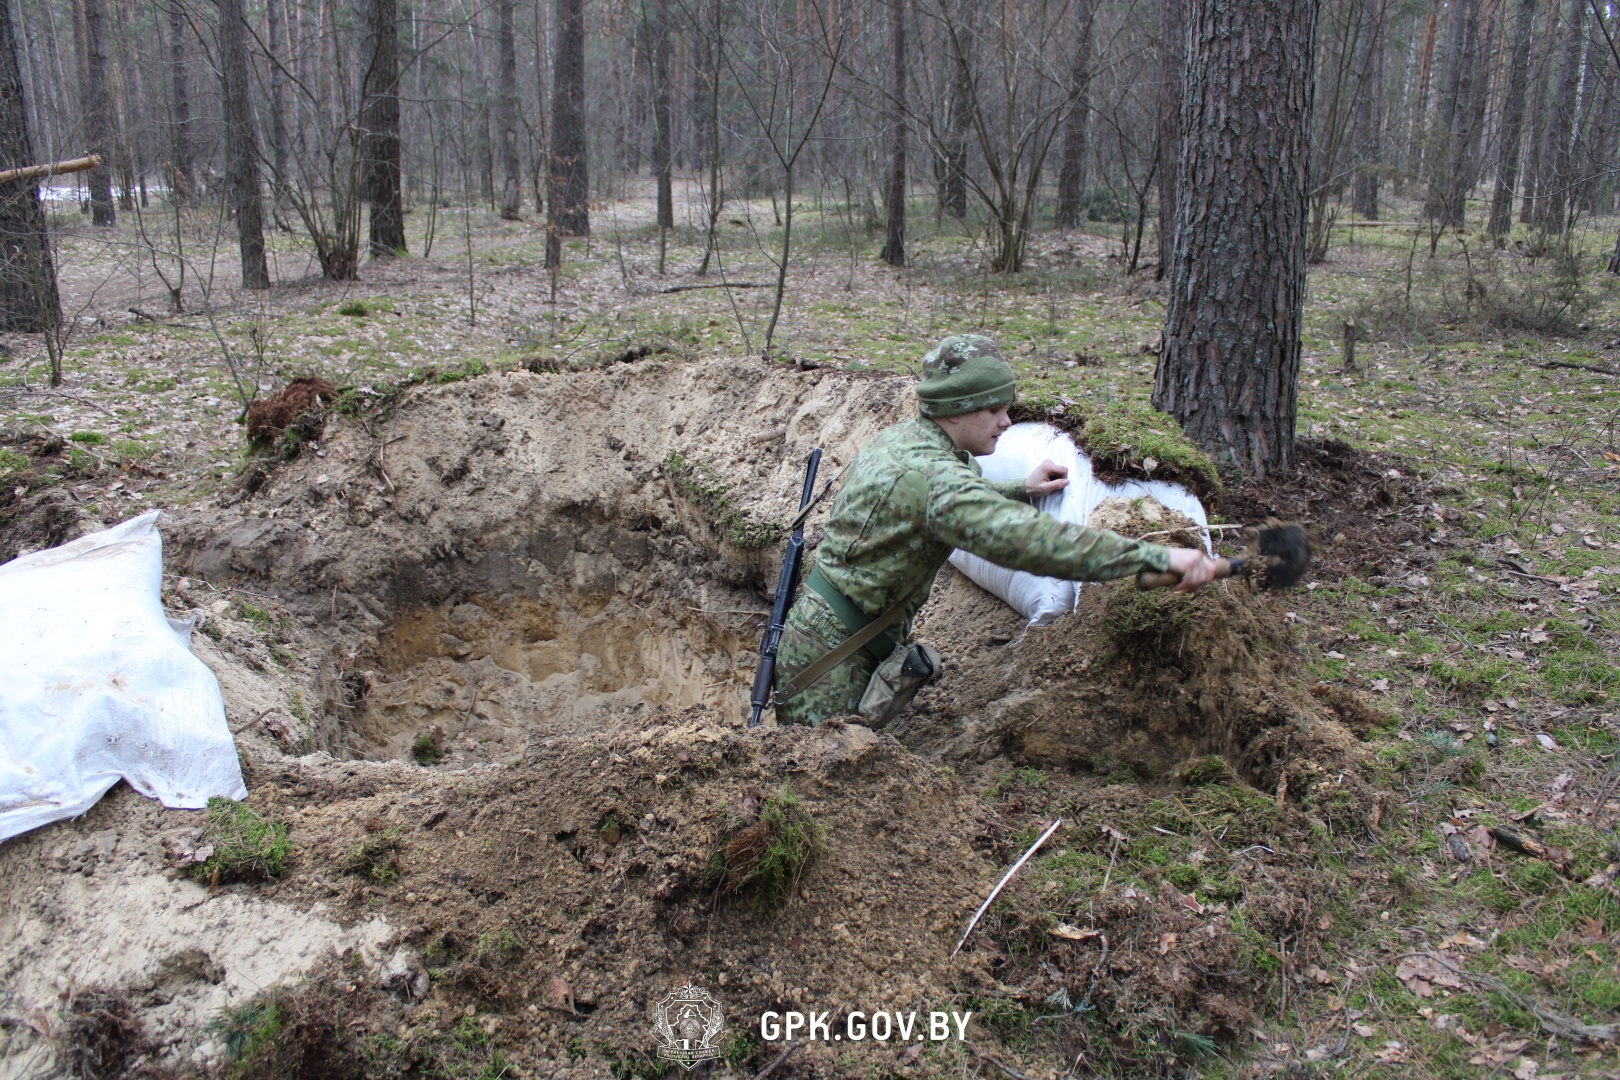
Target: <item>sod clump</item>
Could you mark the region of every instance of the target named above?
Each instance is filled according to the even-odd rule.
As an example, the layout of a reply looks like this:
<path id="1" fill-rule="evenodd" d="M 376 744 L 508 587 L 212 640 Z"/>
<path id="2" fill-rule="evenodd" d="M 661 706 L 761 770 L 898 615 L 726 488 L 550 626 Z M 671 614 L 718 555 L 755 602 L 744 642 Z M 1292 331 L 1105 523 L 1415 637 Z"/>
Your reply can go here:
<path id="1" fill-rule="evenodd" d="M 399 856 L 402 848 L 400 829 L 389 829 L 351 845 L 345 865 L 346 872 L 363 877 L 378 885 L 388 885 L 397 881 L 403 869 Z"/>
<path id="2" fill-rule="evenodd" d="M 214 796 L 207 803 L 208 820 L 201 843 L 212 847 L 211 854 L 191 870 L 192 877 L 201 882 L 269 879 L 280 875 L 292 850 L 286 824 L 266 818 L 244 803 L 223 796 Z"/>
<path id="3" fill-rule="evenodd" d="M 797 886 L 809 864 L 820 854 L 823 845 L 820 828 L 802 807 L 796 794 L 785 786 L 762 800 L 753 795 L 744 799 L 740 810 L 733 815 L 720 845 L 711 858 L 703 881 L 718 902 L 729 897 L 748 898 L 762 911 L 781 909 Z"/>

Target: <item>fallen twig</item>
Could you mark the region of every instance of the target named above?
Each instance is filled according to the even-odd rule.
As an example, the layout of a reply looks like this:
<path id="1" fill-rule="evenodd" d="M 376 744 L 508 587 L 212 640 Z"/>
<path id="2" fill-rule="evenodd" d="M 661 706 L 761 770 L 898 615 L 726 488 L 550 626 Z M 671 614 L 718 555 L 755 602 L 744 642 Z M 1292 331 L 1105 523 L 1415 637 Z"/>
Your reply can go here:
<path id="1" fill-rule="evenodd" d="M 664 294 L 668 294 L 709 289 L 736 289 L 767 288 L 772 287 L 771 283 L 747 282 L 725 282 L 721 283 L 692 284 L 669 286 L 659 291 Z"/>
<path id="2" fill-rule="evenodd" d="M 1006 1075 L 1014 1080 L 1033 1080 L 1028 1075 L 1017 1070 L 989 1054 L 981 1053 L 980 1058 L 998 1068 Z"/>
<path id="3" fill-rule="evenodd" d="M 1005 873 L 975 914 L 951 955 L 957 955 L 989 906 L 1009 880 L 1062 823 L 1062 819 L 1058 818 L 1052 823 L 1009 870 Z"/>
<path id="4" fill-rule="evenodd" d="M 800 1044 L 796 1041 L 791 1043 L 758 1073 L 754 1076 L 754 1080 L 763 1080 L 770 1075 L 781 1065 L 799 1048 Z"/>
<path id="5" fill-rule="evenodd" d="M 1414 952 L 1400 955 L 1397 960 L 1410 956 L 1424 956 L 1465 979 L 1505 997 L 1517 1007 L 1536 1016 L 1542 1027 L 1553 1035 L 1595 1044 L 1608 1043 L 1620 1036 L 1620 1024 L 1601 1024 L 1591 1025 L 1541 1006 L 1537 1000 L 1520 993 L 1495 976 L 1474 973 L 1455 966 L 1442 957 L 1431 952 Z"/>
<path id="6" fill-rule="evenodd" d="M 1620 376 L 1620 370 L 1596 365 L 1589 365 L 1563 361 L 1549 361 L 1536 365 L 1542 368 L 1547 369 L 1556 368 L 1571 369 L 1613 376 Z"/>
<path id="7" fill-rule="evenodd" d="M 241 725 L 231 729 L 232 734 L 238 734 L 253 726 L 262 720 L 277 708 L 275 705 L 265 709 L 252 719 Z"/>

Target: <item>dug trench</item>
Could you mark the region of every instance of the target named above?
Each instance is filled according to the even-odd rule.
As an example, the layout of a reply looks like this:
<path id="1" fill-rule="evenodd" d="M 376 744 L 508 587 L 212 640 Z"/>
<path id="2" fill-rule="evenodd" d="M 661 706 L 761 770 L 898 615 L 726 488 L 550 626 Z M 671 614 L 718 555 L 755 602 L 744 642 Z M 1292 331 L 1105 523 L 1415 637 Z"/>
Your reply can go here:
<path id="1" fill-rule="evenodd" d="M 176 819 L 120 788 L 86 817 L 0 847 L 15 943 L 0 947 L 0 972 L 28 975 L 13 1005 L 72 1013 L 76 993 L 94 991 L 134 1062 L 239 1076 L 428 1075 L 661 1076 L 650 1013 L 668 991 L 695 980 L 723 1001 L 730 1027 L 716 1074 L 757 1072 L 784 1047 L 760 1039 L 764 1012 L 827 1011 L 836 1034 L 853 1011 L 972 1011 L 965 1041 L 808 1041 L 772 1075 L 837 1076 L 1067 1068 L 1079 1052 L 1127 1070 L 1168 1071 L 1247 1040 L 1262 1003 L 1314 961 L 1345 873 L 1308 856 L 1307 837 L 1364 831 L 1383 803 L 1363 784 L 1358 733 L 1379 718 L 1353 693 L 1312 694 L 1281 602 L 1232 583 L 1189 597 L 1088 585 L 1075 614 L 1027 632 L 1018 615 L 947 568 L 916 628 L 949 658 L 944 674 L 884 733 L 845 719 L 814 729 L 744 728 L 761 619 L 810 446 L 824 447 L 824 480 L 909 407 L 909 382 L 733 361 L 651 360 L 576 374 L 504 373 L 428 388 L 327 423 L 318 443 L 210 504 L 179 508 L 169 529 L 170 606 L 214 616 L 197 651 L 219 672 L 256 811 L 289 824 L 292 853 L 280 878 L 204 889 L 173 879 Z M 116 902 L 134 876 L 181 902 L 189 889 L 223 914 L 185 939 L 207 961 L 177 968 L 178 938 L 92 965 L 71 946 L 106 930 L 92 906 Z M 959 954 L 952 948 L 994 883 L 1052 818 L 1065 824 L 1009 886 Z M 12 1025 L 8 1053 L 52 1045 L 67 1060 L 96 1028 Z M 318 927 L 285 962 L 251 971 L 236 938 L 252 934 L 274 953 L 288 919 Z M 100 877 L 71 842 L 110 834 L 130 864 Z M 207 1022 L 222 1005 L 279 1024 L 273 1040 Z M 1164 852 L 1156 870 L 1115 874 L 1121 845 Z"/>

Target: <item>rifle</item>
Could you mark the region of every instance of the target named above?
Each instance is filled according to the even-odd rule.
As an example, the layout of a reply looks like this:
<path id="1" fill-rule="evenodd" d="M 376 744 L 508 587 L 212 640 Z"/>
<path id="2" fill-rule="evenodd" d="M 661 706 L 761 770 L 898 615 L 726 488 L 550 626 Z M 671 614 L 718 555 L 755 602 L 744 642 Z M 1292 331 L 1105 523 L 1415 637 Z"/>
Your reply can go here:
<path id="1" fill-rule="evenodd" d="M 752 714 L 747 724 L 751 728 L 760 725 L 763 709 L 772 702 L 774 691 L 774 676 L 778 649 L 788 612 L 792 603 L 804 550 L 803 521 L 811 503 L 822 450 L 818 447 L 811 450 L 800 502 L 800 512 L 794 523 L 783 561 L 775 594 L 770 622 L 762 636 L 759 652 L 759 659 L 751 696 Z"/>

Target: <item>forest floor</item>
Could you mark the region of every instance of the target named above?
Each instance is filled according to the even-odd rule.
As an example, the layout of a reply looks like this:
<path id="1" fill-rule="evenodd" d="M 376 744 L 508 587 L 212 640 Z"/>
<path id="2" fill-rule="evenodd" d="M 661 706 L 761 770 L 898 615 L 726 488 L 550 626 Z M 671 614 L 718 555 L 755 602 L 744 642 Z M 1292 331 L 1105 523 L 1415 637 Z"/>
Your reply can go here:
<path id="1" fill-rule="evenodd" d="M 973 1011 L 964 1041 L 805 1045 L 772 1076 L 1357 1075 L 1618 1075 L 1620 808 L 1620 445 L 1620 301 L 1597 259 L 1608 238 L 1582 233 L 1594 255 L 1478 250 L 1407 227 L 1345 229 L 1311 276 L 1299 398 L 1299 474 L 1223 486 L 1148 402 L 1163 301 L 1150 269 L 1127 275 L 1118 224 L 1036 234 L 1025 274 L 991 277 L 969 232 L 921 220 L 907 270 L 882 268 L 858 208 L 804 209 L 771 363 L 760 360 L 771 289 L 680 287 L 768 283 L 779 234 L 769 200 L 727 206 L 715 272 L 702 279 L 695 199 L 663 250 L 643 193 L 595 209 L 593 238 L 569 242 L 552 299 L 540 224 L 458 207 L 410 215 L 413 256 L 368 263 L 355 283 L 321 282 L 296 236 L 273 235 L 276 287 L 257 296 L 233 289 L 216 219 L 185 218 L 186 313 L 167 313 L 173 222 L 96 231 L 64 221 L 57 263 L 72 324 L 63 385 L 52 389 L 40 339 L 9 334 L 0 368 L 0 560 L 160 507 L 170 511 L 165 601 L 210 615 L 195 648 L 220 677 L 255 810 L 289 823 L 292 855 L 280 879 L 203 888 L 176 870 L 201 823 L 118 788 L 84 818 L 40 830 L 0 848 L 0 1077 L 54 1075 L 96 1057 L 98 1074 L 660 1076 L 648 1011 L 665 992 L 694 977 L 726 1003 L 732 1036 L 714 1075 L 755 1075 L 783 1048 L 759 1037 L 764 1009 L 883 1010 Z M 956 663 L 891 730 L 744 731 L 740 723 L 772 553 L 810 444 L 839 464 L 906 406 L 907 377 L 933 339 L 963 329 L 995 334 L 1019 370 L 1030 413 L 1060 422 L 1115 471 L 1188 478 L 1220 521 L 1303 520 L 1318 547 L 1311 577 L 1279 598 L 1229 588 L 1146 604 L 1121 586 L 1083 591 L 1081 611 L 1040 632 L 948 570 L 920 626 Z M 770 912 L 727 897 L 706 871 L 716 852 L 771 810 L 820 825 L 821 853 Z M 325 430 L 281 463 L 246 447 L 239 390 L 266 393 L 305 373 L 345 388 Z M 992 884 L 1054 818 L 1066 824 L 1014 879 L 960 955 L 949 952 Z M 1356 371 L 1344 371 L 1340 343 L 1347 319 L 1359 326 Z"/>

